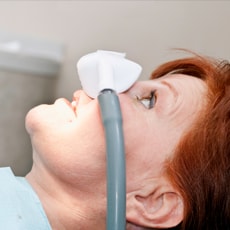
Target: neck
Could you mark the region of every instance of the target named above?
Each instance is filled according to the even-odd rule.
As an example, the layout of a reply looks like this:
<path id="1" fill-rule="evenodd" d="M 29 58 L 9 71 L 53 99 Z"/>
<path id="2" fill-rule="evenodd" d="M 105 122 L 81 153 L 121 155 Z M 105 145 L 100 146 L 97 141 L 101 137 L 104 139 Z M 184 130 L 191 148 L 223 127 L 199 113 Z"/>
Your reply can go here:
<path id="1" fill-rule="evenodd" d="M 33 188 L 37 194 L 42 204 L 48 219 L 53 230 L 62 230 L 69 229 L 67 230 L 84 229 L 96 229 L 100 230 L 105 229 L 105 216 L 106 198 L 94 192 L 88 191 L 83 191 L 77 188 L 65 183 L 61 181 L 50 173 L 44 170 L 38 172 L 33 165 L 32 171 L 26 176 L 26 178 Z"/>

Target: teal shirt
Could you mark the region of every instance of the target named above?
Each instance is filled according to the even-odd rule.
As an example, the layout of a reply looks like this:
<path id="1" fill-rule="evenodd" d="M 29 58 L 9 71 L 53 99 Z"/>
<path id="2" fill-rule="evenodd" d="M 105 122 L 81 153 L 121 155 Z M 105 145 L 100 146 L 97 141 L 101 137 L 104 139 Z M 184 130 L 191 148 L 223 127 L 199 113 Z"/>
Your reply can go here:
<path id="1" fill-rule="evenodd" d="M 38 197 L 30 185 L 24 177 L 15 177 L 11 169 L 7 167 L 8 168 L 0 168 L 0 229 L 9 230 L 51 230 L 51 227 L 49 223 L 46 215 L 44 211 L 41 203 Z"/>

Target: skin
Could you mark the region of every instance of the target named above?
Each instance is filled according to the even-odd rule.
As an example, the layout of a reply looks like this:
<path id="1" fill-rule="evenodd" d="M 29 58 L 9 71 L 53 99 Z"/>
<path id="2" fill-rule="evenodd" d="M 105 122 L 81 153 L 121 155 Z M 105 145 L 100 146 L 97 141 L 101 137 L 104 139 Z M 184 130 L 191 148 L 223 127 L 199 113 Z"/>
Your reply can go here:
<path id="1" fill-rule="evenodd" d="M 76 229 L 76 225 L 80 229 L 105 229 L 106 207 L 106 159 L 104 133 L 97 99 L 93 100 L 82 91 L 76 91 L 73 96 L 73 103 L 69 102 L 65 99 L 57 99 L 53 105 L 41 105 L 32 109 L 26 116 L 26 127 L 32 141 L 34 163 L 31 171 L 26 177 L 38 195 L 53 229 Z M 152 214 L 159 210 L 168 210 L 163 208 L 163 199 L 159 199 L 151 206 L 148 199 L 150 194 L 166 194 L 174 192 L 171 184 L 164 175 L 164 161 L 173 156 L 173 151 L 182 136 L 195 120 L 204 103 L 203 99 L 207 89 L 205 84 L 199 79 L 184 75 L 168 75 L 154 80 L 136 82 L 128 91 L 119 95 L 123 119 L 123 125 L 125 141 L 127 172 L 127 220 L 135 224 L 127 224 L 127 229 L 140 229 L 135 225 L 142 225 L 151 227 L 168 226 L 171 222 L 162 217 L 156 221 L 152 219 Z M 144 106 L 138 98 L 148 97 L 154 90 L 156 95 L 156 104 L 150 109 Z M 180 222 L 183 215 L 183 206 L 180 202 L 180 214 L 175 221 Z M 167 202 L 164 206 L 171 207 Z M 164 200 L 172 200 L 170 194 L 169 199 Z"/>

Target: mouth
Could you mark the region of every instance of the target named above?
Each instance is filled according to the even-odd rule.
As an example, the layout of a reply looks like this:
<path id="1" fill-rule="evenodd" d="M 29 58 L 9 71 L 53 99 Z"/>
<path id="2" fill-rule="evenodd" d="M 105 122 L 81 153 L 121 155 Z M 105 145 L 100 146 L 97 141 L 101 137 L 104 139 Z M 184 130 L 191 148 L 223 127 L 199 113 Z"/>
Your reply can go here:
<path id="1" fill-rule="evenodd" d="M 72 109 L 73 109 L 74 112 L 77 117 L 77 102 L 76 101 L 72 101 L 70 104 Z"/>
<path id="2" fill-rule="evenodd" d="M 77 116 L 77 102 L 74 100 L 71 102 L 64 98 L 59 98 L 61 99 L 57 99 L 55 103 L 60 103 L 64 104 L 68 106 L 68 109 L 69 107 L 74 114 L 76 118 Z"/>

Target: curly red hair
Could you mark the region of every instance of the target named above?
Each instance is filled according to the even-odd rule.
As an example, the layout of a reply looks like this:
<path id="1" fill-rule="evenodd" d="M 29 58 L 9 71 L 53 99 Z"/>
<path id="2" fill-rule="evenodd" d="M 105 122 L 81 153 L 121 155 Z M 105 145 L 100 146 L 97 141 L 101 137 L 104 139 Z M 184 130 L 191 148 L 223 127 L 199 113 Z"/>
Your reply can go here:
<path id="1" fill-rule="evenodd" d="M 169 159 L 166 163 L 166 174 L 177 188 L 183 197 L 185 205 L 185 210 L 183 222 L 178 229 L 189 230 L 230 230 L 230 64 L 225 61 L 220 61 L 196 55 L 190 58 L 186 58 L 168 62 L 162 65 L 151 74 L 151 80 L 169 74 L 185 74 L 202 79 L 208 86 L 207 105 L 203 109 L 191 128 L 184 136 L 177 147 L 172 159 Z"/>

